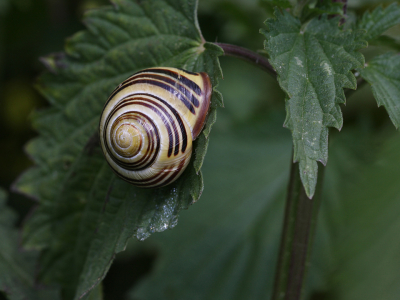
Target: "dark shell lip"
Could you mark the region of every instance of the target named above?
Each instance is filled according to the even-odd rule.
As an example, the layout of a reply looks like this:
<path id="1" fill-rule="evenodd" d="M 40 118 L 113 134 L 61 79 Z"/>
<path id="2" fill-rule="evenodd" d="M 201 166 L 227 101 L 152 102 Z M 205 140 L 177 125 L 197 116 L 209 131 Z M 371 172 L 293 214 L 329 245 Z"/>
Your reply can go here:
<path id="1" fill-rule="evenodd" d="M 204 101 L 201 102 L 201 105 L 199 110 L 197 114 L 197 120 L 193 129 L 193 140 L 195 140 L 200 133 L 204 126 L 205 119 L 208 113 L 209 108 L 211 100 L 212 90 L 212 86 L 210 78 L 208 74 L 204 72 L 200 72 L 202 73 L 199 73 L 202 77 L 204 85 L 204 89 L 202 92 L 202 96 L 204 97 Z"/>

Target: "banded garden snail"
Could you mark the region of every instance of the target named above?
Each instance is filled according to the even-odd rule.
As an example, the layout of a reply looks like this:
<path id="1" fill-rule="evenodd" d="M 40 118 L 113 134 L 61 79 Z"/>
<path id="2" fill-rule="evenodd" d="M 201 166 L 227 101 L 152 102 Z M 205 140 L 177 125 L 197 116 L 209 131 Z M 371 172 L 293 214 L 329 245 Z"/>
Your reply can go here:
<path id="1" fill-rule="evenodd" d="M 184 171 L 190 160 L 192 151 L 192 140 L 196 139 L 203 127 L 210 103 L 212 88 L 209 76 L 205 72 L 195 73 L 173 68 L 151 68 L 137 72 L 123 82 L 114 90 L 106 103 L 101 116 L 99 130 L 102 149 L 107 161 L 112 168 L 120 177 L 136 186 L 145 187 L 160 187 L 172 183 Z"/>

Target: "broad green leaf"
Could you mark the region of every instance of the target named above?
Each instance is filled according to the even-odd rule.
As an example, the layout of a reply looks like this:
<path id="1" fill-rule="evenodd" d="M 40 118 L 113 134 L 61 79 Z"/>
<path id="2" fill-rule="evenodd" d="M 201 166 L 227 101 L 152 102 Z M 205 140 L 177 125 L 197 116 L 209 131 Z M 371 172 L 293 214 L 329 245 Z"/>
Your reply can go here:
<path id="1" fill-rule="evenodd" d="M 180 226 L 161 235 L 155 235 L 145 241 L 144 246 L 158 244 L 159 255 L 151 275 L 140 283 L 131 293 L 131 299 L 189 299 L 206 300 L 265 299 L 271 291 L 282 222 L 285 190 L 288 182 L 291 151 L 290 136 L 281 126 L 278 118 L 273 123 L 264 121 L 272 118 L 265 115 L 261 126 L 253 125 L 216 132 L 209 148 L 209 155 L 203 167 L 207 189 L 194 210 L 185 211 L 180 217 Z"/>
<path id="2" fill-rule="evenodd" d="M 9 8 L 9 0 L 4 0 L 0 2 L 0 15 L 2 15 L 6 13 Z"/>
<path id="3" fill-rule="evenodd" d="M 389 116 L 396 128 L 398 128 L 400 124 L 400 55 L 388 53 L 379 56 L 370 61 L 365 68 L 360 70 L 363 78 L 371 84 L 372 91 L 379 106 L 383 105 L 388 112 Z"/>
<path id="4" fill-rule="evenodd" d="M 322 14 L 335 15 L 343 15 L 343 4 L 339 2 L 335 2 L 330 0 L 298 0 L 297 3 L 292 10 L 292 15 L 298 17 L 302 22 L 306 22 L 312 18 L 318 16 Z"/>
<path id="5" fill-rule="evenodd" d="M 207 187 L 197 211 L 191 210 L 182 214 L 179 227 L 162 235 L 156 235 L 135 247 L 155 247 L 159 254 L 151 274 L 132 290 L 130 299 L 220 299 L 266 299 L 271 293 L 283 214 L 283 194 L 286 187 L 289 166 L 284 161 L 290 157 L 288 137 L 276 126 L 263 123 L 265 130 L 275 132 L 276 136 L 269 135 L 252 126 L 246 126 L 243 132 L 224 132 L 215 135 L 216 139 L 210 146 L 210 158 L 205 162 L 204 171 Z M 378 213 L 376 222 L 369 218 L 380 204 L 377 197 L 378 191 L 372 194 L 364 193 L 359 197 L 353 196 L 365 187 L 363 177 L 376 155 L 376 142 L 363 132 L 360 127 L 335 136 L 332 141 L 331 162 L 325 173 L 323 197 L 313 258 L 311 262 L 309 294 L 325 295 L 324 299 L 352 299 L 350 295 L 357 299 L 380 299 L 377 292 L 383 286 L 376 287 L 371 280 L 365 290 L 375 290 L 373 297 L 366 297 L 362 284 L 357 282 L 359 278 L 367 278 L 377 267 L 373 256 L 366 256 L 362 266 L 363 274 L 354 273 L 351 282 L 358 292 L 336 273 L 357 272 L 351 261 L 359 256 L 365 256 L 362 247 L 373 248 L 376 237 L 370 239 L 358 238 L 359 234 L 380 234 L 392 225 L 393 217 L 384 222 L 379 232 L 372 229 L 381 218 Z M 373 182 L 367 183 L 371 190 L 377 189 L 384 194 L 386 170 L 378 174 L 383 178 L 377 185 Z M 397 247 L 393 251 L 383 243 L 375 253 L 381 260 L 385 255 L 398 253 Z M 373 278 L 382 277 L 381 284 L 387 279 L 395 283 L 397 277 L 388 277 L 383 266 Z M 352 259 L 336 260 L 337 256 L 348 253 L 354 246 L 358 251 Z M 390 274 L 400 274 L 397 260 L 391 256 L 395 263 Z M 394 227 L 391 232 L 391 245 L 398 244 Z M 399 220 L 397 210 L 394 206 L 391 215 Z M 243 157 L 246 161 L 239 164 L 234 157 Z M 371 209 L 363 207 L 365 202 L 374 204 Z M 349 294 L 344 298 L 338 297 L 338 291 Z M 397 197 L 390 202 L 398 206 Z M 374 262 L 374 266 L 369 266 L 368 259 Z M 373 165 L 380 166 L 381 159 Z M 393 155 L 399 150 L 393 147 Z M 394 284 L 391 289 L 395 290 L 398 285 Z M 237 144 L 237 139 L 246 142 Z M 366 210 L 371 213 L 366 214 L 360 213 Z M 380 211 L 390 212 L 383 207 Z M 398 174 L 392 181 L 398 180 Z M 363 246 L 357 246 L 360 241 Z"/>
<path id="6" fill-rule="evenodd" d="M 393 0 L 348 0 L 348 7 L 354 9 L 362 9 L 366 7 L 377 6 L 375 5 L 384 4 L 389 4 L 393 3 Z"/>
<path id="7" fill-rule="evenodd" d="M 325 14 L 334 15 L 343 15 L 343 3 L 339 2 L 334 2 L 330 0 L 310 0 L 304 7 L 302 13 L 302 19 L 304 20 L 308 19 L 317 15 Z"/>
<path id="8" fill-rule="evenodd" d="M 136 247 L 155 248 L 159 254 L 151 274 L 131 291 L 131 299 L 208 299 L 230 300 L 235 299 L 266 299 L 271 293 L 283 214 L 283 192 L 286 187 L 289 166 L 284 161 L 290 157 L 288 137 L 276 126 L 263 123 L 265 129 L 275 132 L 278 136 L 271 136 L 251 126 L 246 126 L 243 132 L 224 132 L 215 135 L 216 139 L 209 147 L 210 157 L 203 167 L 207 187 L 197 211 L 190 210 L 182 214 L 179 227 L 162 235 L 155 235 Z M 397 299 L 400 270 L 398 256 L 400 244 L 396 234 L 400 220 L 398 214 L 399 208 L 398 166 L 400 141 L 397 137 L 395 144 L 388 142 L 389 151 L 384 150 L 376 161 L 378 145 L 382 135 L 379 131 L 373 139 L 358 126 L 333 137 L 330 164 L 326 170 L 321 208 L 317 226 L 317 235 L 309 272 L 310 285 L 307 299 L 339 299 L 363 299 L 367 300 L 384 299 Z M 236 157 L 241 157 L 246 160 L 238 164 Z M 237 144 L 238 139 L 245 142 Z"/>
<path id="9" fill-rule="evenodd" d="M 294 161 L 300 163 L 300 175 L 307 194 L 310 198 L 314 195 L 318 171 L 317 160 L 326 165 L 328 157 L 328 127 L 334 127 L 340 130 L 343 122 L 342 115 L 339 104 L 346 102 L 343 88 L 356 89 L 356 80 L 350 70 L 360 67 L 364 64 L 364 56 L 354 51 L 363 47 L 367 44 L 360 38 L 362 32 L 349 30 L 343 31 L 338 28 L 338 18 L 328 19 L 326 15 L 311 20 L 305 28 L 301 27 L 300 21 L 285 11 L 275 10 L 276 19 L 270 19 L 266 21 L 267 29 L 262 31 L 266 38 L 265 47 L 270 57 L 270 62 L 277 72 L 280 85 L 287 95 L 286 104 L 287 116 L 284 125 L 292 131 L 294 147 Z"/>
<path id="10" fill-rule="evenodd" d="M 382 35 L 377 38 L 369 42 L 369 45 L 377 46 L 388 47 L 396 51 L 400 51 L 400 39 L 391 37 L 389 36 Z"/>
<path id="11" fill-rule="evenodd" d="M 398 168 L 400 162 L 399 158 L 400 142 L 398 135 L 386 143 L 379 155 L 379 159 L 369 170 L 359 177 L 354 185 L 345 190 L 345 199 L 349 199 L 346 206 L 345 225 L 349 229 L 349 234 L 343 235 L 337 247 L 347 246 L 337 251 L 338 264 L 346 263 L 348 267 L 339 271 L 333 276 L 332 281 L 336 281 L 340 287 L 338 294 L 341 294 L 343 299 L 382 299 L 393 300 L 397 299 L 400 291 L 399 286 L 395 284 L 400 278 L 400 264 L 397 258 L 400 250 L 400 241 L 396 236 L 400 228 L 400 219 L 397 213 L 400 208 L 398 179 L 400 175 Z M 359 209 L 356 215 L 351 213 Z M 363 205 L 359 206 L 362 201 Z"/>
<path id="12" fill-rule="evenodd" d="M 315 243 L 313 264 L 310 270 L 310 279 L 317 283 L 319 292 L 335 299 L 346 300 L 369 300 L 382 299 L 393 300 L 397 299 L 400 291 L 398 284 L 400 277 L 400 263 L 398 259 L 398 254 L 400 250 L 400 240 L 397 233 L 400 227 L 400 218 L 398 212 L 400 208 L 400 193 L 398 181 L 400 177 L 399 161 L 400 140 L 398 134 L 386 141 L 377 154 L 377 158 L 373 160 L 357 161 L 362 154 L 374 148 L 372 140 L 362 143 L 356 148 L 353 142 L 359 142 L 360 131 L 355 131 L 352 139 L 347 139 L 347 145 L 330 157 L 336 162 L 333 170 L 328 174 L 325 181 L 326 191 L 326 197 L 322 204 L 322 213 L 318 221 L 317 243 Z M 353 151 L 348 150 L 353 147 Z"/>
<path id="13" fill-rule="evenodd" d="M 116 253 L 123 250 L 128 239 L 133 236 L 143 240 L 154 232 L 163 231 L 176 225 L 179 211 L 198 200 L 203 190 L 203 181 L 200 169 L 207 149 L 208 136 L 215 120 L 217 107 L 222 105 L 222 96 L 214 90 L 211 107 L 204 131 L 195 142 L 193 160 L 180 179 L 166 188 L 144 190 L 138 189 L 116 178 L 101 154 L 96 135 L 100 114 L 107 97 L 117 85 L 133 73 L 144 68 L 156 66 L 170 66 L 198 72 L 203 71 L 209 73 L 214 89 L 218 84 L 218 80 L 222 75 L 217 57 L 224 53 L 219 47 L 203 41 L 198 26 L 196 14 L 197 1 L 175 0 L 149 0 L 145 1 L 119 0 L 110 6 L 88 12 L 85 17 L 86 30 L 77 34 L 67 41 L 66 54 L 56 54 L 43 59 L 50 71 L 39 78 L 38 87 L 51 104 L 51 108 L 35 114 L 34 125 L 41 135 L 27 145 L 27 151 L 36 163 L 36 167 L 24 173 L 15 185 L 16 190 L 39 199 L 39 205 L 25 227 L 24 240 L 30 248 L 45 249 L 41 258 L 41 278 L 44 282 L 60 284 L 64 291 L 65 300 L 86 296 L 105 275 Z"/>
<path id="14" fill-rule="evenodd" d="M 89 300 L 102 300 L 104 299 L 103 294 L 102 285 L 100 284 L 98 285 L 97 285 L 95 289 L 90 293 L 89 297 L 86 298 Z"/>
<path id="15" fill-rule="evenodd" d="M 43 287 L 38 288 L 35 283 L 35 272 L 38 254 L 36 251 L 26 251 L 19 246 L 19 230 L 13 227 L 16 219 L 16 214 L 6 206 L 6 193 L 0 188 L 0 292 L 4 292 L 8 299 L 15 300 L 31 299 L 32 300 L 59 299 L 56 290 L 48 290 Z"/>
<path id="16" fill-rule="evenodd" d="M 292 3 L 288 0 L 263 0 L 264 3 L 271 6 L 276 7 L 274 6 L 280 7 L 286 9 L 286 8 L 290 8 L 292 7 Z"/>
<path id="17" fill-rule="evenodd" d="M 364 38 L 368 41 L 378 38 L 381 34 L 391 27 L 397 24 L 400 24 L 400 7 L 397 3 L 393 3 L 384 9 L 381 6 L 375 9 L 374 11 L 365 13 L 362 18 L 357 25 L 358 29 L 366 30 Z"/>

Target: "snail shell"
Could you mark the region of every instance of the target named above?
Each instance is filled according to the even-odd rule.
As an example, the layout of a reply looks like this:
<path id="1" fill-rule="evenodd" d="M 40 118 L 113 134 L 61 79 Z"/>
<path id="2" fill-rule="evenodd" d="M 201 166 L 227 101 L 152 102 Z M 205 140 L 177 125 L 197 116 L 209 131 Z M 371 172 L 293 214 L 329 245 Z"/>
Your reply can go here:
<path id="1" fill-rule="evenodd" d="M 192 140 L 196 139 L 203 127 L 209 107 L 212 90 L 210 79 L 206 72 L 195 73 L 173 68 L 151 68 L 137 72 L 119 85 L 113 92 L 106 103 L 101 116 L 99 130 L 102 149 L 107 161 L 112 168 L 120 177 L 136 186 L 145 187 L 159 187 L 172 183 L 184 171 L 190 160 L 192 151 Z"/>

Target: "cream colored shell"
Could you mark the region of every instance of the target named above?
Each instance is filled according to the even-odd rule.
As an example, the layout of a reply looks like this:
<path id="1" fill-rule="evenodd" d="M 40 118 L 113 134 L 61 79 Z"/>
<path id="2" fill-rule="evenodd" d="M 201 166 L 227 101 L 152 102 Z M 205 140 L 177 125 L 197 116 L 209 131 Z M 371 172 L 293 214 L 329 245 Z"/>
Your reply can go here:
<path id="1" fill-rule="evenodd" d="M 135 185 L 143 187 L 155 187 L 167 185 L 177 179 L 185 169 L 190 160 L 192 151 L 192 142 L 198 135 L 202 129 L 209 106 L 212 90 L 210 80 L 206 73 L 194 73 L 172 68 L 151 68 L 139 72 L 131 76 L 117 87 L 111 95 L 105 106 L 101 117 L 99 130 L 102 149 L 107 161 L 116 173 L 124 179 Z"/>

